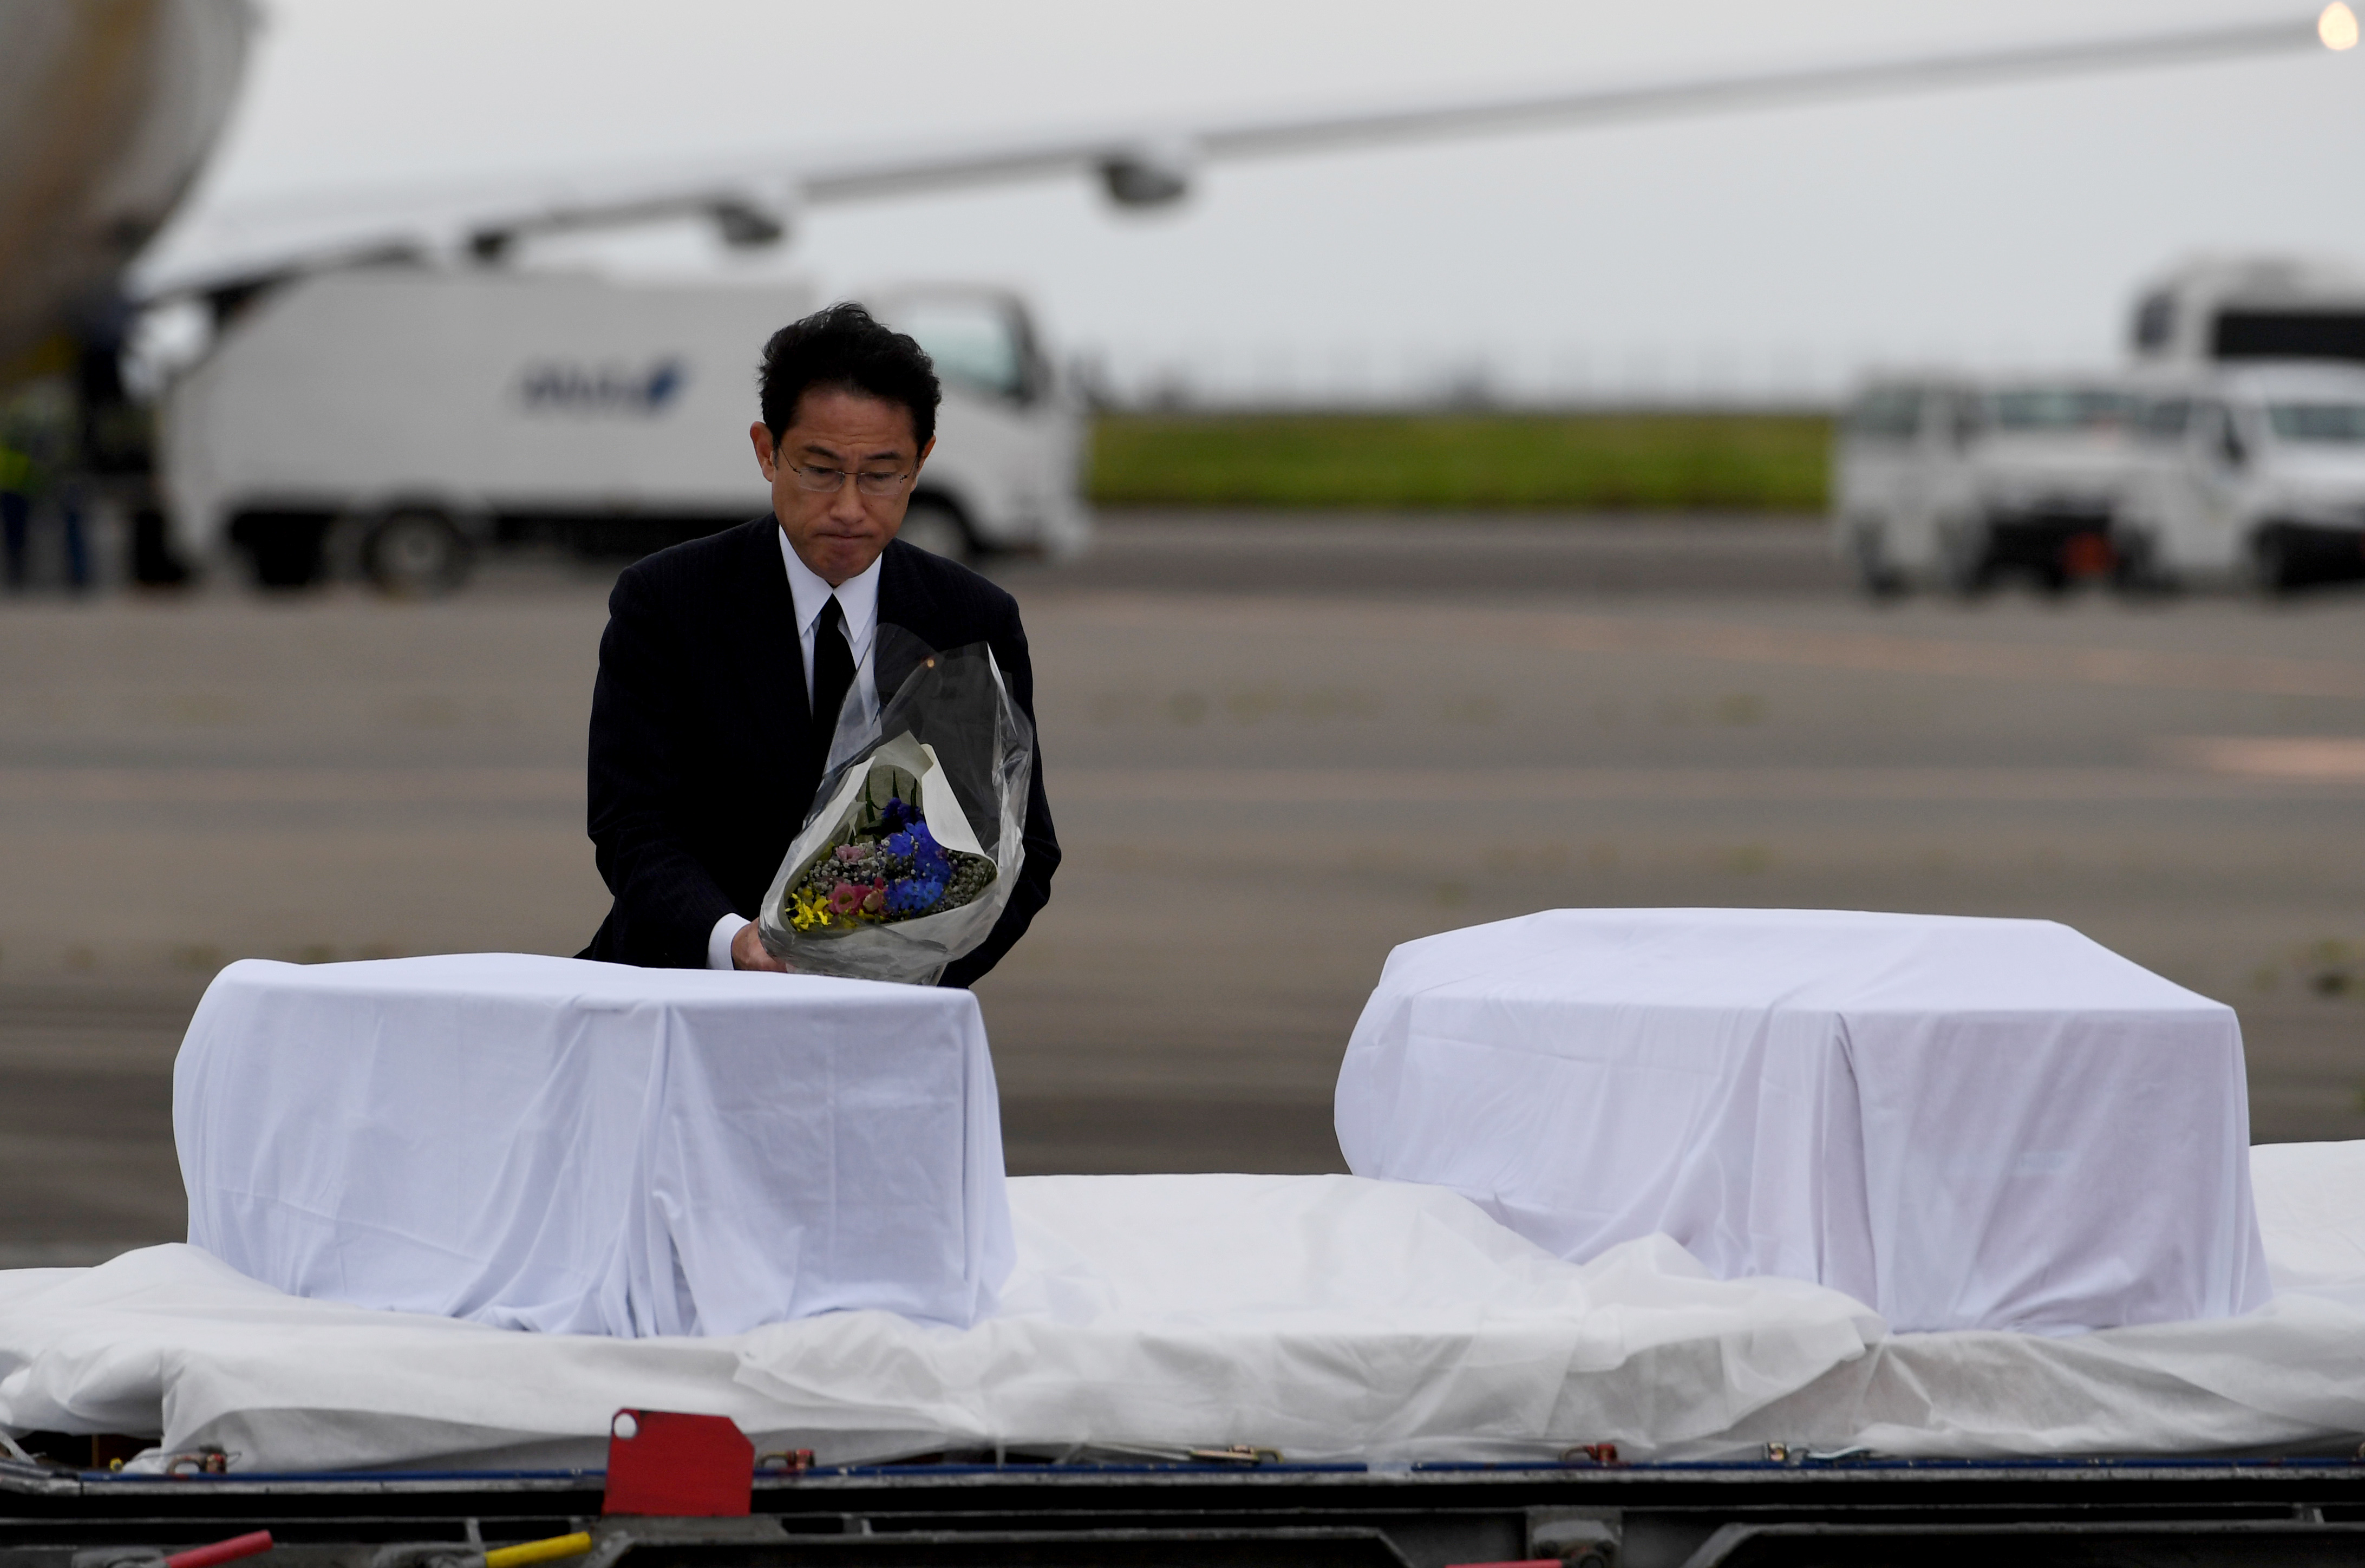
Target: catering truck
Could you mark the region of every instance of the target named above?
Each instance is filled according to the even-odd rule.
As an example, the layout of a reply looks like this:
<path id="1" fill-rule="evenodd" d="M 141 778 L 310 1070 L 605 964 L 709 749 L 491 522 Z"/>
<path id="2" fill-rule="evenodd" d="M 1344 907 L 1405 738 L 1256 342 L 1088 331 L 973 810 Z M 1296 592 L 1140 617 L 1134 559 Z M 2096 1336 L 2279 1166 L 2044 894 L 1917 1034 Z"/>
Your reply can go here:
<path id="1" fill-rule="evenodd" d="M 2225 363 L 2303 360 L 2365 363 L 2365 273 L 2335 259 L 2281 255 L 2200 255 L 2181 261 L 2141 287 L 2132 316 L 2129 346 L 2132 362 L 2143 367 L 2199 369 Z"/>
<path id="2" fill-rule="evenodd" d="M 2024 576 L 2056 591 L 2078 577 L 2111 569 L 2110 533 L 2128 485 L 2127 429 L 2135 401 L 2113 378 L 2100 376 L 2021 376 L 1978 384 L 1958 375 L 1875 378 L 1851 401 L 1836 430 L 1833 524 L 1835 546 L 1868 591 L 1886 594 L 1920 584 L 1978 592 L 2010 576 Z"/>
<path id="3" fill-rule="evenodd" d="M 161 480 L 179 554 L 196 563 L 241 556 L 261 584 L 300 587 L 348 559 L 389 592 L 433 592 L 458 585 L 485 544 L 544 538 L 591 550 L 644 550 L 764 513 L 770 500 L 745 433 L 757 412 L 757 365 L 766 337 L 817 303 L 802 286 L 625 283 L 580 273 L 385 265 L 316 273 L 271 289 L 227 320 L 212 349 L 172 387 L 162 405 Z M 929 347 L 946 387 L 936 449 L 913 496 L 903 537 L 948 555 L 1009 550 L 1066 554 L 1083 545 L 1091 524 L 1079 490 L 1083 411 L 1051 369 L 1023 302 L 1003 291 L 948 286 L 873 295 L 872 307 Z"/>

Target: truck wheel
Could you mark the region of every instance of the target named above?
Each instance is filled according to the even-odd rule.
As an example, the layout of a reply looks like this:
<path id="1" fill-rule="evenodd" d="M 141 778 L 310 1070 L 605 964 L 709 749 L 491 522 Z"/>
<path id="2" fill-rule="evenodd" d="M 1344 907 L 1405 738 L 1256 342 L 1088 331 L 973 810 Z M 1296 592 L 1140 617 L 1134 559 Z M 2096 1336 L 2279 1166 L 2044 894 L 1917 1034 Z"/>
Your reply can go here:
<path id="1" fill-rule="evenodd" d="M 176 556 L 171 547 L 166 520 L 162 510 L 153 503 L 141 505 L 134 513 L 131 531 L 130 574 L 132 580 L 143 588 L 174 588 L 186 585 L 191 576 L 190 568 Z"/>
<path id="2" fill-rule="evenodd" d="M 465 579 L 473 564 L 473 549 L 450 520 L 430 511 L 405 511 L 388 516 L 370 530 L 363 543 L 362 557 L 364 573 L 382 592 L 399 598 L 436 597 L 458 588 Z"/>
<path id="3" fill-rule="evenodd" d="M 233 516 L 228 530 L 230 542 L 247 554 L 256 586 L 271 590 L 300 588 L 319 581 L 325 569 L 324 546 L 330 521 L 325 515 L 301 512 L 250 511 Z"/>
<path id="4" fill-rule="evenodd" d="M 1858 526 L 1851 535 L 1851 561 L 1859 588 L 1868 598 L 1877 601 L 1900 597 L 1908 586 L 1903 575 L 1888 559 L 1883 529 L 1876 523 Z"/>
<path id="5" fill-rule="evenodd" d="M 1983 597 L 1995 587 L 1997 567 L 1988 539 L 1982 534 L 1974 538 L 1957 539 L 1948 549 L 1945 561 L 1945 577 L 1948 588 L 1957 596 L 1966 599 Z"/>
<path id="6" fill-rule="evenodd" d="M 2129 532 L 2113 539 L 2113 567 L 2111 580 L 2115 590 L 2124 598 L 2154 599 L 2169 597 L 2176 591 L 2177 581 L 2161 563 L 2161 552 L 2151 533 Z"/>
<path id="7" fill-rule="evenodd" d="M 2291 543 L 2281 529 L 2270 526 L 2260 530 L 2251 540 L 2249 557 L 2251 584 L 2258 592 L 2272 597 L 2290 593 L 2300 585 L 2300 577 Z"/>
<path id="8" fill-rule="evenodd" d="M 910 505 L 896 537 L 950 561 L 966 564 L 974 553 L 966 527 L 953 509 L 936 501 L 916 500 Z"/>

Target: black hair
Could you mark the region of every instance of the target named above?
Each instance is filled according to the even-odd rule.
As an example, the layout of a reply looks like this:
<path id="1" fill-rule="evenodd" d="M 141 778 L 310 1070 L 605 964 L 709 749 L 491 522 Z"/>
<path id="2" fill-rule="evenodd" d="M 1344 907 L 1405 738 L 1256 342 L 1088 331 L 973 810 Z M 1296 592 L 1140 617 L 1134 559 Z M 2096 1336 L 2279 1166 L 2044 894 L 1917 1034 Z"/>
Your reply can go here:
<path id="1" fill-rule="evenodd" d="M 933 437 L 941 389 L 931 361 L 913 338 L 881 324 L 860 303 L 839 302 L 777 330 L 764 347 L 760 374 L 761 414 L 776 445 L 794 420 L 801 395 L 817 386 L 852 391 L 903 406 L 909 412 L 917 450 L 925 450 Z"/>

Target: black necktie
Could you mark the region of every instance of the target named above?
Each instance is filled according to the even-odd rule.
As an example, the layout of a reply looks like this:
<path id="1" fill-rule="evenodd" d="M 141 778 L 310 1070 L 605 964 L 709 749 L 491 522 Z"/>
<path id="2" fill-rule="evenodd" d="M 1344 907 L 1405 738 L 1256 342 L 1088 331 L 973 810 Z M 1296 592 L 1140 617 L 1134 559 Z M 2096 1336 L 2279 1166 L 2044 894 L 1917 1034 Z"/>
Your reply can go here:
<path id="1" fill-rule="evenodd" d="M 845 633 L 843 610 L 834 593 L 826 601 L 816 626 L 814 645 L 811 745 L 816 761 L 824 767 L 837 726 L 840 710 L 855 678 L 856 665 Z"/>

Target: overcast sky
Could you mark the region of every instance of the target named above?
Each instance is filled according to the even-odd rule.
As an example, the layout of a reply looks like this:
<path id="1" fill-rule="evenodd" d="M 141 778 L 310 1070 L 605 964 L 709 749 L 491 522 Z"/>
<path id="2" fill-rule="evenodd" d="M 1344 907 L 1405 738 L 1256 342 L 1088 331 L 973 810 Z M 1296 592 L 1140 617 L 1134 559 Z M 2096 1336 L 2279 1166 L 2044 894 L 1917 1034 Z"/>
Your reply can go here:
<path id="1" fill-rule="evenodd" d="M 1122 386 L 1179 371 L 1205 388 L 1268 396 L 1419 390 L 1482 366 L 1509 391 L 1727 397 L 1824 386 L 1871 361 L 2053 364 L 2114 360 L 2130 291 L 2144 274 L 2194 248 L 2302 250 L 2365 259 L 2365 49 L 2059 82 L 1214 165 L 1179 209 L 1120 215 L 1077 178 L 811 210 L 791 246 L 753 262 L 719 260 L 705 236 L 687 230 L 608 248 L 611 265 L 795 272 L 838 294 L 893 277 L 979 277 L 1022 286 L 1064 351 L 1097 355 Z M 1725 71 L 2312 15 L 2269 0 L 2010 0 L 1911 6 L 1860 0 L 1665 4 L 1246 0 L 907 0 L 892 7 L 779 0 L 264 0 L 266 24 L 235 119 L 198 201 L 544 177 L 636 164 L 963 141 L 1026 129 L 1173 122 Z"/>

